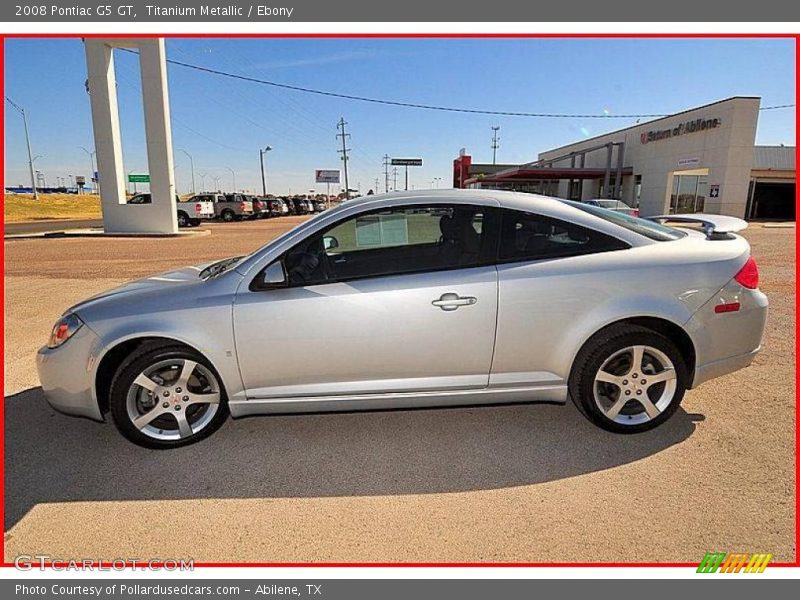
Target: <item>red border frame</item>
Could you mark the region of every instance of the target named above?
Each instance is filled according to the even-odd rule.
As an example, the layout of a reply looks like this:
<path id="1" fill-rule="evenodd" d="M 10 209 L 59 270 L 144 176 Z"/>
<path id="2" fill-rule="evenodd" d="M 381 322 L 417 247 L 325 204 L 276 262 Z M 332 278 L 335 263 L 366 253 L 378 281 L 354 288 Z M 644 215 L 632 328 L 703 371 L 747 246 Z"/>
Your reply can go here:
<path id="1" fill-rule="evenodd" d="M 616 34 L 596 33 L 367 33 L 245 33 L 223 34 L 222 33 L 147 33 L 131 34 L 63 33 L 41 34 L 26 33 L 14 34 L 0 33 L 0 75 L 4 75 L 4 55 L 6 38 L 100 38 L 104 37 L 125 38 L 159 37 L 170 38 L 313 38 L 336 39 L 343 38 L 386 39 L 421 38 L 430 39 L 464 38 L 515 39 L 611 38 L 632 39 L 746 39 L 780 38 L 795 40 L 795 94 L 800 96 L 800 34 L 792 33 L 751 34 L 739 33 L 620 33 Z M 637 562 L 631 563 L 609 562 L 537 562 L 515 563 L 494 562 L 424 563 L 389 563 L 383 562 L 361 563 L 351 562 L 289 563 L 281 562 L 245 563 L 195 562 L 194 567 L 416 567 L 672 567 L 697 567 L 699 563 L 677 562 Z M 800 475 L 798 460 L 800 406 L 800 394 L 795 383 L 795 562 L 770 563 L 770 567 L 800 567 L 800 534 L 797 515 L 800 510 L 800 498 L 798 494 L 798 479 Z M 4 523 L 5 469 L 4 426 L 0 431 L 0 522 Z M 0 549 L 0 567 L 14 568 L 13 563 L 5 562 L 5 544 Z M 5 273 L 0 285 L 1 302 L 5 310 Z M 795 376 L 800 365 L 797 353 L 799 345 L 795 334 Z M 796 273 L 800 250 L 795 244 L 795 291 L 797 292 Z M 795 300 L 795 329 L 800 318 L 800 308 Z M 4 424 L 4 401 L 0 406 L 0 423 Z M 5 383 L 5 360 L 0 370 L 0 378 Z M 796 208 L 800 208 L 800 190 L 796 190 Z M 102 561 L 94 565 L 98 567 L 110 567 L 111 563 Z M 800 121 L 796 120 L 796 135 L 800 138 Z M 4 101 L 3 106 L 3 132 L 7 107 Z M 0 339 L 0 347 L 5 353 L 5 336 Z M 0 158 L 4 162 L 4 143 L 0 148 Z M 0 251 L 0 258 L 4 260 L 4 246 Z M 4 183 L 4 171 L 0 176 L 0 183 Z M 3 77 L 0 87 L 5 89 Z"/>

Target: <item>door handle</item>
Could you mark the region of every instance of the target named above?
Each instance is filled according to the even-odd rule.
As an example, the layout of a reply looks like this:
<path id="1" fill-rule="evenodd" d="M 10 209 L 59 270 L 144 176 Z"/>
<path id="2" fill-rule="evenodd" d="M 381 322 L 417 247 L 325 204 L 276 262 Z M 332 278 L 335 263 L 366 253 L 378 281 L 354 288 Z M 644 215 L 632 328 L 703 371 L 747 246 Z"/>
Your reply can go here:
<path id="1" fill-rule="evenodd" d="M 437 300 L 432 301 L 432 305 L 440 308 L 445 311 L 452 311 L 462 306 L 472 305 L 477 303 L 477 298 L 468 296 L 462 297 L 455 293 L 445 293 Z"/>

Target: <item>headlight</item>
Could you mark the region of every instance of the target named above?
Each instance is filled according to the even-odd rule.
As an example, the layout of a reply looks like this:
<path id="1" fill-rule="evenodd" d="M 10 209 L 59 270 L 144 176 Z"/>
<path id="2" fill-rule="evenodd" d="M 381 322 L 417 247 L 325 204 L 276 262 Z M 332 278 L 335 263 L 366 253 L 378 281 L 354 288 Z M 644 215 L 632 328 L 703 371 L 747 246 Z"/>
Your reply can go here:
<path id="1" fill-rule="evenodd" d="M 56 322 L 54 326 L 48 342 L 47 347 L 52 349 L 60 346 L 76 333 L 83 324 L 79 317 L 72 312 L 63 316 Z"/>

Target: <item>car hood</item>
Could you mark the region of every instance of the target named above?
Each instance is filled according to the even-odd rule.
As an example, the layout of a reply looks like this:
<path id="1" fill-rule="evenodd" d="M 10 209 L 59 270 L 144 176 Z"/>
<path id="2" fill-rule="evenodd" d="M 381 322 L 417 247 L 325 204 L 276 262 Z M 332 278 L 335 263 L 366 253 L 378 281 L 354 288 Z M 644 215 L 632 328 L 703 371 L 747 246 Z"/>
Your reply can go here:
<path id="1" fill-rule="evenodd" d="M 81 312 L 110 300 L 129 299 L 133 297 L 163 290 L 173 290 L 184 286 L 200 284 L 204 281 L 200 279 L 199 275 L 202 270 L 218 261 L 216 260 L 197 265 L 189 266 L 136 280 L 97 294 L 69 308 L 66 312 Z"/>

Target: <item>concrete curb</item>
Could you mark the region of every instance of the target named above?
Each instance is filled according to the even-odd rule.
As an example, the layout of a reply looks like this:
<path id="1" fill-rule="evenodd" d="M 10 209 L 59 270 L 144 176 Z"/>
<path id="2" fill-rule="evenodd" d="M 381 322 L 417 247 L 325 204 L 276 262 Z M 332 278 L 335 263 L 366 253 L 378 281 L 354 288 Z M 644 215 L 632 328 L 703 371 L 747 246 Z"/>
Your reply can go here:
<path id="1" fill-rule="evenodd" d="M 80 237 L 135 238 L 173 238 L 205 236 L 211 234 L 211 229 L 202 229 L 190 231 L 182 231 L 173 234 L 167 233 L 107 233 L 101 229 L 72 229 L 68 230 L 58 230 L 42 232 L 14 234 L 4 235 L 4 240 L 32 239 L 43 238 L 41 239 Z"/>

